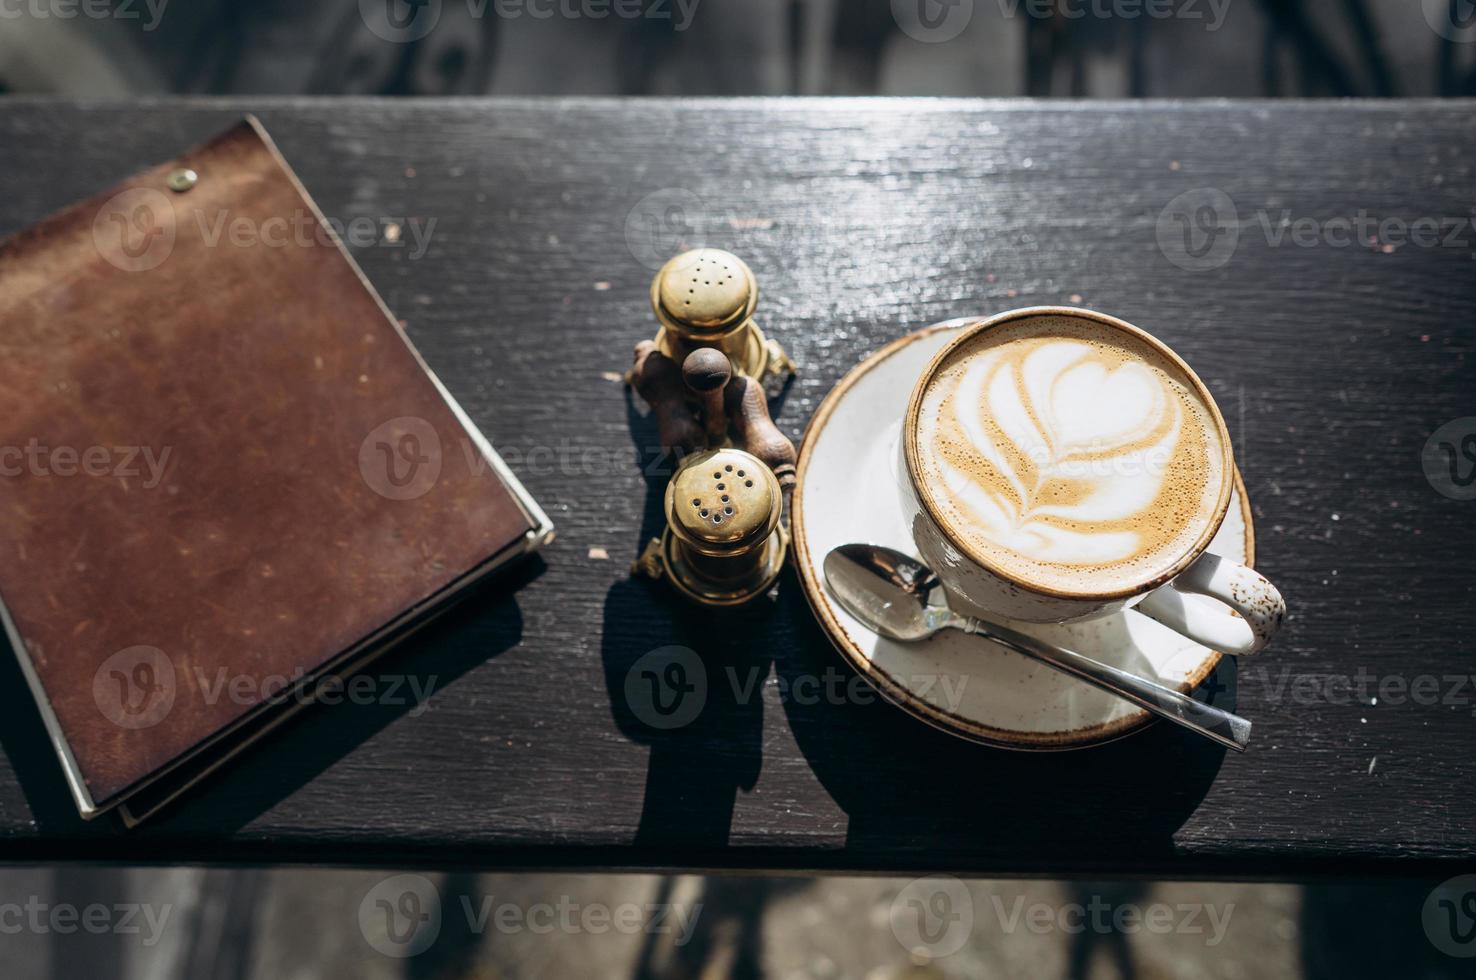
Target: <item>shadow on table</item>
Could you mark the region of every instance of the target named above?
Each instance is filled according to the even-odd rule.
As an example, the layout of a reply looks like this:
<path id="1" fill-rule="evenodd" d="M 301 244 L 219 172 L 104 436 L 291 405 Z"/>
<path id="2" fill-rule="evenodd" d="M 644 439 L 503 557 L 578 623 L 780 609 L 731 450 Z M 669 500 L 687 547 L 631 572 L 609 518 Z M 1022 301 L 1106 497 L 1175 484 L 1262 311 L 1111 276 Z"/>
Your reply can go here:
<path id="1" fill-rule="evenodd" d="M 932 728 L 865 689 L 859 696 L 814 699 L 784 698 L 784 708 L 797 743 L 817 777 L 850 818 L 846 847 L 873 855 L 868 865 L 916 868 L 1046 871 L 1055 863 L 1077 870 L 1105 862 L 1118 865 L 1173 854 L 1173 836 L 1202 802 L 1224 760 L 1225 748 L 1163 722 L 1106 745 L 1068 752 L 1018 752 L 977 745 Z M 784 581 L 782 618 L 794 624 L 794 635 L 778 649 L 774 666 L 786 690 L 794 691 L 809 678 L 851 674 L 816 623 L 790 571 Z M 1236 703 L 1234 660 L 1227 657 L 1195 695 L 1233 711 Z"/>
<path id="2" fill-rule="evenodd" d="M 158 826 L 161 831 L 220 836 L 247 825 L 418 706 L 406 685 L 400 685 L 392 702 L 312 705 L 233 762 L 220 779 L 204 783 L 196 796 L 161 815 Z M 534 556 L 493 576 L 441 617 L 374 662 L 364 673 L 370 676 L 416 678 L 424 686 L 434 679 L 432 696 L 451 687 L 459 677 L 520 643 L 524 627 L 516 593 L 546 568 L 543 558 Z M 366 785 L 364 801 L 369 806 L 374 790 Z M 389 683 L 376 687 L 389 694 Z"/>
<path id="3" fill-rule="evenodd" d="M 1024 753 L 982 747 L 928 727 L 858 684 L 815 624 L 792 573 L 785 573 L 778 600 L 764 600 L 735 611 L 698 610 L 660 591 L 665 586 L 641 581 L 618 582 L 608 593 L 604 618 L 604 666 L 613 715 L 624 734 L 650 747 L 644 805 L 635 845 L 684 851 L 722 849 L 727 843 L 736 795 L 755 786 L 761 767 L 765 681 L 777 682 L 786 718 L 811 769 L 849 818 L 846 847 L 867 853 L 869 867 L 1046 871 L 1052 863 L 1076 869 L 1172 856 L 1174 834 L 1197 809 L 1219 772 L 1225 749 L 1164 723 L 1103 746 L 1065 753 Z M 1227 657 L 1198 694 L 1234 710 L 1235 663 Z"/>
<path id="4" fill-rule="evenodd" d="M 613 717 L 623 734 L 650 748 L 643 806 L 635 847 L 698 849 L 725 847 L 737 794 L 754 788 L 762 765 L 763 703 L 760 690 L 773 665 L 769 649 L 759 641 L 771 612 L 757 603 L 741 612 L 699 609 L 665 592 L 666 584 L 632 579 L 612 586 L 605 604 L 603 662 Z"/>
<path id="5" fill-rule="evenodd" d="M 763 685 L 772 670 L 774 602 L 763 597 L 739 609 L 706 608 L 680 598 L 668 583 L 624 577 L 607 591 L 602 624 L 602 662 L 613 718 L 623 734 L 650 749 L 642 814 L 634 843 L 639 848 L 719 849 L 727 844 L 736 795 L 755 786 L 762 765 Z M 627 420 L 644 478 L 644 504 L 637 550 L 664 531 L 664 489 L 680 460 L 651 450 L 661 443 L 653 415 L 640 413 L 635 394 L 626 388 Z"/>
<path id="6" fill-rule="evenodd" d="M 1113 744 L 1067 753 L 1021 753 L 982 747 L 935 730 L 881 700 L 869 687 L 846 684 L 854 676 L 818 627 L 790 567 L 780 581 L 778 593 L 733 610 L 702 608 L 679 598 L 667 583 L 623 578 L 607 592 L 603 615 L 602 659 L 613 718 L 626 736 L 650 748 L 643 807 L 635 847 L 715 854 L 727 845 L 737 793 L 755 786 L 763 763 L 763 686 L 772 679 L 799 747 L 820 782 L 850 817 L 846 846 L 873 855 L 864 863 L 871 867 L 1008 868 L 1039 871 L 1053 859 L 1076 868 L 1172 854 L 1174 834 L 1200 805 L 1223 761 L 1225 749 L 1168 724 L 1157 724 Z M 644 467 L 645 501 L 638 547 L 661 533 L 663 495 L 674 461 Z M 630 436 L 645 463 L 658 439 L 653 417 L 639 413 L 634 394 L 626 390 Z M 1228 657 L 1199 693 L 1234 710 L 1235 668 Z"/>
<path id="7" fill-rule="evenodd" d="M 207 779 L 130 835 L 146 847 L 148 837 L 183 832 L 193 837 L 221 838 L 251 822 L 418 705 L 407 685 L 401 685 L 397 696 L 361 703 L 313 704 Z M 536 556 L 498 574 L 478 587 L 463 601 L 361 672 L 370 676 L 414 677 L 424 685 L 434 677 L 434 692 L 443 691 L 461 675 L 520 642 L 522 619 L 515 592 L 542 572 L 544 561 Z M 13 656 L 0 656 L 0 741 L 39 830 L 49 836 L 99 837 L 121 833 L 121 825 L 111 818 L 85 822 L 80 819 L 37 709 Z"/>

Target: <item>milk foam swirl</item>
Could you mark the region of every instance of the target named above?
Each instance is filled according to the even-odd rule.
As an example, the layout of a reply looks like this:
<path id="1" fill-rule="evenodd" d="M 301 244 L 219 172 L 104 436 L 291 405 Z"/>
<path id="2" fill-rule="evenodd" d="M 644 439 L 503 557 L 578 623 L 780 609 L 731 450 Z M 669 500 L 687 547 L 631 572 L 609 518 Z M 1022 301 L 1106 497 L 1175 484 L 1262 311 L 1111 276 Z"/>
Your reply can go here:
<path id="1" fill-rule="evenodd" d="M 1146 343 L 1091 321 L 1053 318 L 991 328 L 957 349 L 935 375 L 924 395 L 918 423 L 919 461 L 952 530 L 1009 572 L 1032 582 L 1063 589 L 1113 588 L 1150 577 L 1189 551 L 1215 512 L 1223 479 L 1223 448 L 1214 416 L 1170 361 Z"/>

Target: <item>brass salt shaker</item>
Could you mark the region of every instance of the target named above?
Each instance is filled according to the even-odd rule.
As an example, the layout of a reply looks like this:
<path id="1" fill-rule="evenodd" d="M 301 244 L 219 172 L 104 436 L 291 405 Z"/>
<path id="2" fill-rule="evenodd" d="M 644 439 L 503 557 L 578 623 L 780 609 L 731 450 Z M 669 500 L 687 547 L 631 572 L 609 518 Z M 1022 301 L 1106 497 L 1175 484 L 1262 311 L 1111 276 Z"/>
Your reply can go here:
<path id="1" fill-rule="evenodd" d="M 780 574 L 788 545 L 788 534 L 781 521 L 782 501 L 779 483 L 770 468 L 750 453 L 731 448 L 696 453 L 685 460 L 668 485 L 665 496 L 666 529 L 660 540 L 652 539 L 633 570 L 657 578 L 665 576 L 685 596 L 708 605 L 740 605 L 768 591 Z"/>
<path id="2" fill-rule="evenodd" d="M 738 373 L 763 381 L 795 373 L 795 365 L 777 342 L 767 339 L 753 318 L 758 299 L 758 284 L 749 266 L 734 254 L 720 249 L 698 248 L 675 256 L 662 267 L 651 283 L 651 303 L 660 326 L 655 342 L 659 350 L 679 365 L 698 347 L 716 347 L 729 357 Z"/>

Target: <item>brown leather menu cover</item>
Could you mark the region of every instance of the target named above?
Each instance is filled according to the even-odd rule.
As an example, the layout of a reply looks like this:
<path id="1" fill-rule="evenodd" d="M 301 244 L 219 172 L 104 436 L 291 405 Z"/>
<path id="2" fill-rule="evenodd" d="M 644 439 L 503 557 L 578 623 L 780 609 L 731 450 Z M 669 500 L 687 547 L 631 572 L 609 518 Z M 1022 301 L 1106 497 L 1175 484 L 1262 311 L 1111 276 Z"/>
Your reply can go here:
<path id="1" fill-rule="evenodd" d="M 266 679 L 301 681 L 363 660 L 486 572 L 542 543 L 551 531 L 546 518 L 427 368 L 254 118 L 203 146 L 62 212 L 0 245 L 0 612 L 86 817 L 108 809 L 211 744 L 242 738 L 248 724 L 289 700 Z"/>

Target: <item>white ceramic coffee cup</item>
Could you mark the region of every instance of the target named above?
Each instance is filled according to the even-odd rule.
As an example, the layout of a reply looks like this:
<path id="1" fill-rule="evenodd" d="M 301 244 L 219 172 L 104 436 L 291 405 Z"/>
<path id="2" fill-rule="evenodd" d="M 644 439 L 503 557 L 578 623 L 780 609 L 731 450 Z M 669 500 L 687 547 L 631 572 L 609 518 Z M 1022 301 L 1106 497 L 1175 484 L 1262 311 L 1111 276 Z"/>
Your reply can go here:
<path id="1" fill-rule="evenodd" d="M 1208 390 L 1183 360 L 1162 342 L 1124 321 L 1093 311 L 1066 307 L 1034 307 L 1010 311 L 983 320 L 965 329 L 935 356 L 917 380 L 900 432 L 898 472 L 906 516 L 921 557 L 939 576 L 956 608 L 981 616 L 1040 623 L 1062 623 L 1091 619 L 1131 608 L 1216 651 L 1244 657 L 1265 647 L 1284 619 L 1286 606 L 1277 588 L 1257 571 L 1205 551 L 1228 512 L 1234 467 L 1226 423 Z M 1216 506 L 1191 549 L 1166 570 L 1132 588 L 1062 590 L 1026 580 L 992 564 L 947 529 L 927 484 L 919 478 L 917 425 L 924 392 L 935 372 L 954 349 L 983 331 L 1028 317 L 1078 317 L 1128 333 L 1151 346 L 1177 366 L 1197 390 L 1219 429 L 1224 452 L 1223 486 Z"/>

